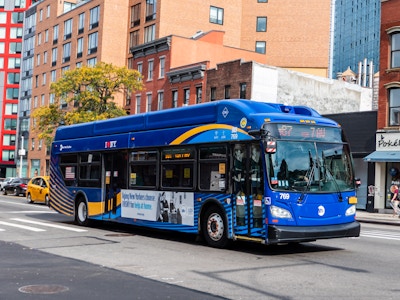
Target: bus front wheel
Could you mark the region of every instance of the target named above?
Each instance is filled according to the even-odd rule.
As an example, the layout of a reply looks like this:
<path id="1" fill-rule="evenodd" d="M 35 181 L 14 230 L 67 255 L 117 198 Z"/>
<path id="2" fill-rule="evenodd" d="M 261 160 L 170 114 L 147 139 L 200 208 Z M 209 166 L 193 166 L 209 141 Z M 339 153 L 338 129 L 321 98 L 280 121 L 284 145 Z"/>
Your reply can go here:
<path id="1" fill-rule="evenodd" d="M 216 206 L 212 206 L 207 209 L 203 216 L 202 221 L 202 231 L 207 244 L 213 247 L 218 248 L 225 248 L 228 244 L 229 241 L 227 235 L 227 227 L 225 218 L 222 209 Z"/>
<path id="2" fill-rule="evenodd" d="M 87 226 L 89 222 L 88 217 L 88 210 L 86 201 L 84 199 L 80 198 L 77 202 L 75 212 L 75 221 L 78 225 L 83 226 Z"/>

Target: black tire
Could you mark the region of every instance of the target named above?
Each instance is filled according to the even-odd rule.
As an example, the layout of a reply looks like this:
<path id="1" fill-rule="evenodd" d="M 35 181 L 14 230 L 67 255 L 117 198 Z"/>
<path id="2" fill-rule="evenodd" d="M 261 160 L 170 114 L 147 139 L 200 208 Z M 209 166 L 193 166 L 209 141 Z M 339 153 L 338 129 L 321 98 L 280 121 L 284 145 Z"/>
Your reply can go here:
<path id="1" fill-rule="evenodd" d="M 205 212 L 202 217 L 201 226 L 203 235 L 208 245 L 215 248 L 225 248 L 229 245 L 229 240 L 227 234 L 227 230 L 228 228 L 225 215 L 222 209 L 216 206 L 210 206 Z"/>
<path id="2" fill-rule="evenodd" d="M 31 196 L 31 195 L 29 192 L 27 195 L 27 202 L 29 203 L 33 203 Z"/>
<path id="3" fill-rule="evenodd" d="M 83 198 L 79 198 L 76 203 L 75 210 L 75 223 L 81 226 L 88 226 L 89 222 L 88 215 L 88 209 L 86 201 Z"/>

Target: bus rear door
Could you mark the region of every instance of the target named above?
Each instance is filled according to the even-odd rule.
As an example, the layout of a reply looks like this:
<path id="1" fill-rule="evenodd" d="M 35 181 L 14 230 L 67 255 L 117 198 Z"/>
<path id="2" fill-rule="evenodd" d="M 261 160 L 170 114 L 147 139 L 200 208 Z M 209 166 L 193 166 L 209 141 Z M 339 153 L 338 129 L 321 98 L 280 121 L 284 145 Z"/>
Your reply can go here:
<path id="1" fill-rule="evenodd" d="M 106 219 L 111 219 L 117 217 L 117 208 L 121 201 L 120 202 L 121 189 L 126 188 L 126 180 L 127 156 L 126 152 L 113 152 L 111 153 L 107 153 L 103 155 L 105 171 L 104 169 L 103 188 L 104 213 L 103 218 Z"/>

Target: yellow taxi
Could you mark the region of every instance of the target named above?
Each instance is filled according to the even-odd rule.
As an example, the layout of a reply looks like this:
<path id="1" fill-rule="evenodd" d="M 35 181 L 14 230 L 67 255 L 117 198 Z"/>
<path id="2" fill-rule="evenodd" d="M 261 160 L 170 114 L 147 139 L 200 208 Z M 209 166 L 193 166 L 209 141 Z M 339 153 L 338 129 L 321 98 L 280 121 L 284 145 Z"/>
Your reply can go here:
<path id="1" fill-rule="evenodd" d="M 35 176 L 28 182 L 27 186 L 26 195 L 28 203 L 37 202 L 41 202 L 46 204 L 47 206 L 49 203 L 49 176 Z"/>

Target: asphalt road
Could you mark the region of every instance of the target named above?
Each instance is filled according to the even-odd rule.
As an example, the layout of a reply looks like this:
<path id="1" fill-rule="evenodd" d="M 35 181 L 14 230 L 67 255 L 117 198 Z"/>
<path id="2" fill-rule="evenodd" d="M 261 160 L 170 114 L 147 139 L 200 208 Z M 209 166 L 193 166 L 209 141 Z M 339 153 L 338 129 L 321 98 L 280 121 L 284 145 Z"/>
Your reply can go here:
<path id="1" fill-rule="evenodd" d="M 89 227 L 80 227 L 72 224 L 72 218 L 56 214 L 43 205 L 27 205 L 22 197 L 0 197 L 0 299 L 46 299 L 45 291 L 60 298 L 113 299 L 218 299 L 218 295 L 227 299 L 313 299 L 398 299 L 400 294 L 398 286 L 398 270 L 395 260 L 400 244 L 400 227 L 362 223 L 360 238 L 323 240 L 294 247 L 284 245 L 273 247 L 250 243 L 236 243 L 229 249 L 213 249 L 191 236 L 145 230 L 134 227 L 101 222 Z"/>

